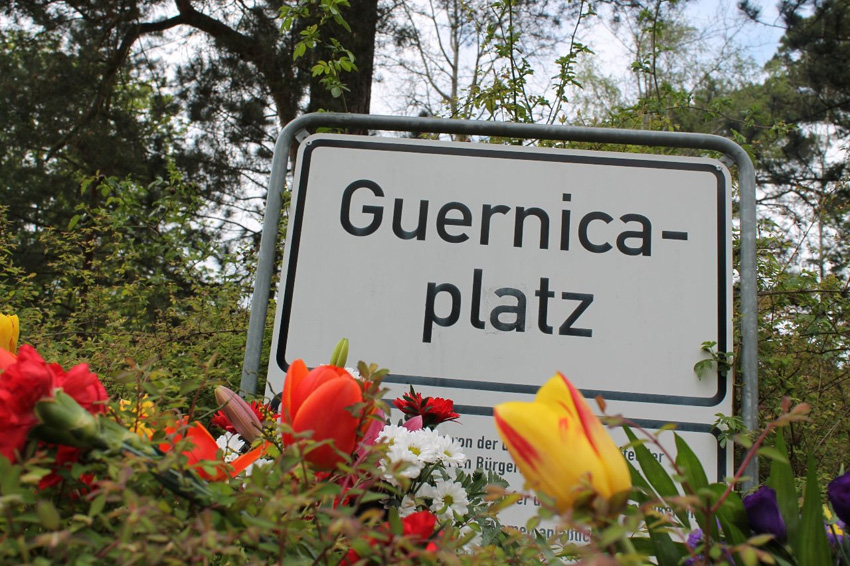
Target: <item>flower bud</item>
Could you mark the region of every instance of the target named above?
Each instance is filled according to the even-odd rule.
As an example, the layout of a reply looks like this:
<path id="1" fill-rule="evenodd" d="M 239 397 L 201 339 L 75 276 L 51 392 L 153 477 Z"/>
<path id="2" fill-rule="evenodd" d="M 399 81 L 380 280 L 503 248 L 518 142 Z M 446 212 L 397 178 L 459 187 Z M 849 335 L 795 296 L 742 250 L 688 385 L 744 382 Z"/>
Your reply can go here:
<path id="1" fill-rule="evenodd" d="M 335 347 L 331 357 L 329 365 L 340 367 L 344 367 L 347 360 L 349 345 L 349 340 L 346 338 L 342 338 Z"/>
<path id="2" fill-rule="evenodd" d="M 838 518 L 850 525 L 850 471 L 834 479 L 828 484 L 827 491 L 827 497 Z"/>
<path id="3" fill-rule="evenodd" d="M 787 532 L 785 523 L 779 508 L 776 492 L 772 488 L 763 486 L 743 499 L 743 503 L 752 531 L 758 534 L 771 534 L 781 542 L 786 540 Z"/>
<path id="4" fill-rule="evenodd" d="M 44 398 L 37 402 L 34 408 L 37 416 L 41 424 L 33 428 L 33 433 L 40 438 L 50 442 L 84 448 L 101 447 L 103 443 L 99 431 L 97 419 L 62 390 L 55 390 L 53 398 Z"/>
<path id="5" fill-rule="evenodd" d="M 223 386 L 218 386 L 215 390 L 215 396 L 218 403 L 222 406 L 222 410 L 238 433 L 244 438 L 246 442 L 251 443 L 262 434 L 262 424 L 259 419 L 250 406 L 237 394 L 228 388 Z"/>

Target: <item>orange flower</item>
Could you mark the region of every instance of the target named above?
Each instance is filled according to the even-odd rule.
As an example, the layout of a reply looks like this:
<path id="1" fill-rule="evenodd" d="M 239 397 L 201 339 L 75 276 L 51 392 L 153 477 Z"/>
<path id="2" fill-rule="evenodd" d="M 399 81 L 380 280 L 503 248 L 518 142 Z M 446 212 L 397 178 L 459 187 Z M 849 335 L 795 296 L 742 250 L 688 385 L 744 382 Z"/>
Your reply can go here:
<path id="1" fill-rule="evenodd" d="M 363 401 L 361 384 L 343 368 L 325 364 L 309 371 L 301 359 L 292 363 L 287 372 L 281 402 L 281 417 L 283 422 L 290 425 L 294 433 L 312 431 L 312 440 L 317 441 L 332 441 L 305 454 L 305 459 L 320 469 L 332 469 L 344 459 L 343 455 L 353 453 L 362 419 L 351 414 L 348 408 Z M 283 434 L 284 444 L 290 444 L 295 440 L 291 434 Z"/>
<path id="2" fill-rule="evenodd" d="M 178 433 L 176 428 L 166 427 L 166 433 L 171 436 L 170 442 L 161 443 L 159 447 L 161 451 L 167 452 L 173 449 L 176 444 L 185 438 L 192 447 L 182 449 L 182 454 L 187 457 L 189 467 L 193 469 L 203 478 L 209 481 L 219 481 L 238 475 L 266 453 L 269 443 L 265 443 L 245 454 L 241 455 L 228 464 L 219 458 L 219 447 L 216 441 L 205 427 L 201 423 L 195 422 L 185 426 L 185 434 Z M 203 468 L 202 463 L 215 462 L 215 473 L 211 473 Z"/>

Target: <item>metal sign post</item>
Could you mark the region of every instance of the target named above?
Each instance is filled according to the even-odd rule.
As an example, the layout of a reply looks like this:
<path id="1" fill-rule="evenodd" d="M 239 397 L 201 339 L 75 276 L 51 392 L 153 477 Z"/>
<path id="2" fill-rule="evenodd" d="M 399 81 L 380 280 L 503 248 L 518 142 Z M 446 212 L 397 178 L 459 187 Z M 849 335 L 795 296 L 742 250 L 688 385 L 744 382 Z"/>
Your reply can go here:
<path id="1" fill-rule="evenodd" d="M 543 366 L 528 371 L 543 380 L 557 358 L 547 357 L 559 335 L 573 338 L 568 347 L 574 348 L 571 368 L 585 393 L 616 400 L 711 408 L 726 398 L 725 381 L 680 383 L 662 362 L 644 375 L 621 359 L 630 359 L 639 369 L 653 342 L 640 332 L 642 319 L 668 353 L 669 368 L 688 367 L 674 355 L 694 356 L 688 348 L 716 336 L 721 351 L 726 349 L 731 308 L 729 230 L 728 172 L 716 162 L 702 159 L 534 149 L 478 144 L 448 144 L 342 136 L 310 137 L 301 147 L 299 187 L 287 253 L 288 277 L 277 316 L 286 318 L 272 345 L 277 369 L 287 367 L 285 346 L 299 357 L 313 345 L 329 341 L 322 331 L 350 333 L 364 319 L 377 343 L 393 342 L 393 329 L 381 334 L 376 323 L 395 314 L 416 332 L 403 340 L 412 365 L 404 368 L 405 357 L 393 359 L 392 370 L 410 383 L 466 388 L 470 398 L 449 394 L 462 404 L 487 405 L 504 400 L 500 393 L 531 394 L 536 387 L 512 383 L 510 368 L 498 375 L 511 356 L 479 369 L 465 358 L 515 347 Z M 294 120 L 282 132 L 276 145 L 241 383 L 244 392 L 255 392 L 289 149 L 294 139 L 317 127 L 431 132 L 704 149 L 724 152 L 738 164 L 741 201 L 743 418 L 748 429 L 757 427 L 755 260 L 755 183 L 753 165 L 743 149 L 727 139 L 712 135 L 317 113 Z M 310 325 L 309 309 L 324 296 L 343 294 L 315 283 L 323 281 L 327 260 L 351 274 L 348 252 L 319 260 L 321 250 L 346 249 L 359 258 L 372 256 L 378 244 L 382 261 L 393 257 L 398 278 L 359 288 L 351 286 L 352 297 L 339 297 L 332 325 Z M 340 308 L 371 292 L 391 310 L 346 308 L 348 319 L 340 317 Z M 439 255 L 441 272 L 437 279 L 422 270 L 422 259 Z M 703 322 L 690 326 L 676 317 L 686 308 L 707 310 L 693 317 Z M 503 266 L 502 256 L 522 265 L 525 279 Z M 299 274 L 310 283 L 297 287 L 292 280 L 303 241 Z M 459 190 L 469 184 L 501 188 L 501 193 Z M 439 361 L 430 356 L 432 341 L 441 341 Z M 312 191 L 305 207 L 307 182 L 323 188 Z M 487 294 L 494 289 L 497 297 L 508 295 L 508 306 Z M 334 225 L 336 241 L 321 229 Z M 554 325 L 556 313 L 572 323 Z M 555 281 L 577 289 L 554 289 Z M 458 375 L 440 373 L 442 363 Z M 595 330 L 604 340 L 587 340 Z M 689 420 L 672 412 L 668 420 Z M 286 336 L 291 323 L 300 330 Z M 346 285 L 344 277 L 327 284 Z M 747 472 L 757 479 L 755 464 Z M 619 351 L 603 351 L 615 343 Z M 593 361 L 582 367 L 579 357 Z"/>

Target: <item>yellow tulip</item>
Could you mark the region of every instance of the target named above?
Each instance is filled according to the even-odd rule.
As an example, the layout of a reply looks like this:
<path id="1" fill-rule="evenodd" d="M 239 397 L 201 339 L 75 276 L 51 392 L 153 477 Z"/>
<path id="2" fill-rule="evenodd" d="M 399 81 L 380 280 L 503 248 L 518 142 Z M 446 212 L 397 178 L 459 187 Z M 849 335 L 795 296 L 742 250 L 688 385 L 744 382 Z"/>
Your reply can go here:
<path id="1" fill-rule="evenodd" d="M 14 354 L 16 353 L 19 334 L 19 321 L 17 315 L 6 315 L 0 314 L 0 348 Z"/>
<path id="2" fill-rule="evenodd" d="M 599 420 L 593 413 L 581 393 L 561 374 L 557 374 L 541 387 L 533 402 L 510 402 L 497 405 L 493 411 L 498 432 L 525 479 L 527 487 L 551 497 L 561 512 L 571 508 L 580 492 L 588 487 L 606 499 L 631 487 L 630 473 L 624 457 Z"/>

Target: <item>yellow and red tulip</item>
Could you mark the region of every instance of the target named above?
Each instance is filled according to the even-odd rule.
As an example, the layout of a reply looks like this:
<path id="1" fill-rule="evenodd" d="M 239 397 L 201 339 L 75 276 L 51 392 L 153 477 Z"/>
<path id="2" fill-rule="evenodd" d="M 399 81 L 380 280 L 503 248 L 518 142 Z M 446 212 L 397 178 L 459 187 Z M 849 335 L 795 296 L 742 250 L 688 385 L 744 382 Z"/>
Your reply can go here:
<path id="1" fill-rule="evenodd" d="M 19 335 L 19 320 L 17 315 L 6 315 L 0 314 L 0 371 L 4 370 L 16 361 L 16 354 Z"/>
<path id="2" fill-rule="evenodd" d="M 312 431 L 312 441 L 332 441 L 306 453 L 304 458 L 319 469 L 330 470 L 343 460 L 343 454 L 351 454 L 354 450 L 362 419 L 351 414 L 348 407 L 363 402 L 362 385 L 342 367 L 326 365 L 309 370 L 301 359 L 293 362 L 288 369 L 281 398 L 281 419 L 296 433 Z M 283 438 L 285 444 L 291 444 L 295 440 L 292 434 L 284 433 Z"/>
<path id="3" fill-rule="evenodd" d="M 17 344 L 19 336 L 19 320 L 17 315 L 6 315 L 0 314 L 0 348 L 9 352 L 15 354 L 17 350 Z"/>
<path id="4" fill-rule="evenodd" d="M 552 498 L 560 512 L 572 507 L 577 496 L 588 486 L 604 499 L 609 499 L 615 494 L 631 488 L 630 474 L 624 457 L 599 420 L 593 413 L 581 393 L 561 374 L 557 374 L 539 390 L 534 402 L 511 402 L 498 405 L 493 409 L 497 430 L 527 482 L 527 486 Z"/>

